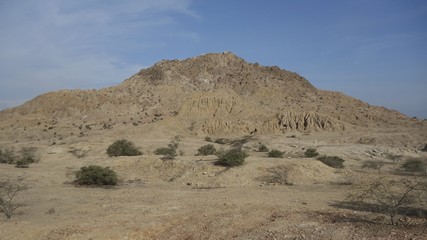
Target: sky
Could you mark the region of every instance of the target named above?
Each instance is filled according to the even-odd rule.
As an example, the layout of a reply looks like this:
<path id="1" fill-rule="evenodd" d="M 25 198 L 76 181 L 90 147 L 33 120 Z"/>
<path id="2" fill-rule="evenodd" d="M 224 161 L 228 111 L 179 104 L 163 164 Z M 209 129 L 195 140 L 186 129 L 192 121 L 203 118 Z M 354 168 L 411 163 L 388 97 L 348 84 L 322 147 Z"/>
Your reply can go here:
<path id="1" fill-rule="evenodd" d="M 230 51 L 249 62 L 270 66 L 276 66 L 300 74 L 319 89 L 339 91 L 374 105 L 378 105 L 399 111 L 411 117 L 427 118 L 427 0 L 256 0 L 87 0 L 0 0 L 0 109 L 17 106 L 43 93 L 63 89 L 97 89 L 118 84 L 143 68 L 147 68 L 164 59 L 183 59 L 200 55 L 205 53 Z"/>

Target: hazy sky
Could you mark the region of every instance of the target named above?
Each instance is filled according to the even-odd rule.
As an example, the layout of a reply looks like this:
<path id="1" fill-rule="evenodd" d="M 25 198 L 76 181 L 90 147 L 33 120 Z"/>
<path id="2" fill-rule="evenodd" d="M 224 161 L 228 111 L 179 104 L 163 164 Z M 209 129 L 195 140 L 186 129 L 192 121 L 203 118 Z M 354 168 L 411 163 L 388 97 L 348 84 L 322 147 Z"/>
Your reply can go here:
<path id="1" fill-rule="evenodd" d="M 320 89 L 337 90 L 372 104 L 398 110 L 412 117 L 427 118 L 427 1 L 420 0 L 258 0 L 80 0 L 0 0 L 0 109 L 17 105 L 47 91 L 80 88 L 98 88 L 115 85 L 134 74 L 140 69 L 150 66 L 162 59 L 181 59 L 196 56 L 204 53 L 230 51 L 250 62 L 257 62 L 263 65 L 276 65 L 284 69 L 299 73 Z"/>

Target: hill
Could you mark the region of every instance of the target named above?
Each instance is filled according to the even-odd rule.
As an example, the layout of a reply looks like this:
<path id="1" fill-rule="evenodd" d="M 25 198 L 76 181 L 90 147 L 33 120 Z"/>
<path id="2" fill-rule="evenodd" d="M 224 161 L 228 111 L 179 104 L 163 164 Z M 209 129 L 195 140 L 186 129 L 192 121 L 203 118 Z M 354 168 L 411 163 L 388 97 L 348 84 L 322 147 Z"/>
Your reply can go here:
<path id="1" fill-rule="evenodd" d="M 377 107 L 337 92 L 319 90 L 298 74 L 281 69 L 275 66 L 262 66 L 257 63 L 249 63 L 229 52 L 208 54 L 182 60 L 164 60 L 147 69 L 142 70 L 117 86 L 96 90 L 65 90 L 43 94 L 20 106 L 0 112 L 0 126 L 2 131 L 9 132 L 8 136 L 24 137 L 28 140 L 65 137 L 86 135 L 105 130 L 129 126 L 136 127 L 143 131 L 153 125 L 185 134 L 212 135 L 279 134 L 291 132 L 339 132 L 373 128 L 378 129 L 425 126 L 422 122 L 410 119 L 401 113 L 381 107 Z"/>

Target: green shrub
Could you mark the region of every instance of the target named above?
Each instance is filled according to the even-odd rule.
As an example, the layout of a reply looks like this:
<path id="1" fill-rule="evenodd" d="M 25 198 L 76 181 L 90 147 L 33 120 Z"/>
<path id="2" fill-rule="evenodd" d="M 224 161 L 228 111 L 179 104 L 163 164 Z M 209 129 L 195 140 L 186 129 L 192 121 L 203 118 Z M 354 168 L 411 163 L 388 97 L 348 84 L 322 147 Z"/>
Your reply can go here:
<path id="1" fill-rule="evenodd" d="M 214 146 L 215 145 L 210 144 L 202 146 L 198 150 L 198 154 L 196 154 L 200 156 L 215 155 L 217 151 L 216 150 Z"/>
<path id="2" fill-rule="evenodd" d="M 137 149 L 133 143 L 127 140 L 123 139 L 116 141 L 107 148 L 107 153 L 110 157 L 113 156 L 133 156 L 142 155 L 142 152 Z"/>
<path id="3" fill-rule="evenodd" d="M 174 159 L 177 154 L 176 155 L 176 150 L 169 147 L 160 147 L 162 148 L 157 148 L 154 152 L 155 155 L 162 155 L 164 156 L 163 159 Z"/>
<path id="4" fill-rule="evenodd" d="M 5 148 L 7 149 L 0 150 L 0 163 L 11 164 L 15 163 L 16 159 L 17 158 L 13 148 Z"/>
<path id="5" fill-rule="evenodd" d="M 411 159 L 409 159 L 404 162 L 401 166 L 401 168 L 408 172 L 422 172 L 426 171 L 426 164 L 423 160 L 415 158 Z"/>
<path id="6" fill-rule="evenodd" d="M 244 163 L 244 159 L 249 156 L 244 151 L 237 149 L 232 149 L 225 152 L 220 155 L 218 160 L 214 163 L 217 165 L 225 166 L 228 167 L 232 167 L 241 165 Z"/>
<path id="7" fill-rule="evenodd" d="M 95 185 L 99 186 L 106 185 L 117 185 L 118 181 L 117 175 L 116 172 L 108 167 L 103 167 L 95 165 L 89 165 L 91 166 L 87 166 L 81 167 L 81 168 L 76 174 L 76 180 L 75 182 L 80 185 Z"/>
<path id="8" fill-rule="evenodd" d="M 316 149 L 312 148 L 310 148 L 306 150 L 304 154 L 306 158 L 307 157 L 310 158 L 318 156 L 319 154 Z"/>
<path id="9" fill-rule="evenodd" d="M 274 149 L 272 150 L 268 153 L 268 157 L 275 158 L 282 158 L 284 154 L 284 152 Z"/>
<path id="10" fill-rule="evenodd" d="M 259 144 L 258 151 L 259 152 L 268 152 L 269 150 L 266 145 L 262 144 L 260 146 Z"/>
<path id="11" fill-rule="evenodd" d="M 318 160 L 327 165 L 334 168 L 344 168 L 343 162 L 345 161 L 341 158 L 336 156 L 320 156 L 322 157 L 318 157 Z"/>

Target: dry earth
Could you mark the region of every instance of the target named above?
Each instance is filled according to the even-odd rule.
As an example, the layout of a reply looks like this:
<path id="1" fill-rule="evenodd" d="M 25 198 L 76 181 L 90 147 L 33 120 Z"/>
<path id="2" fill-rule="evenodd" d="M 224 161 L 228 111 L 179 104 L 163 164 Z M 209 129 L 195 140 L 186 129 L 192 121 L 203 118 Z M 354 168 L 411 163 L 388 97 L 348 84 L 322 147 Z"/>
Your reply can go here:
<path id="1" fill-rule="evenodd" d="M 243 166 L 229 169 L 213 165 L 214 156 L 194 156 L 198 148 L 206 143 L 203 138 L 191 136 L 181 136 L 178 150 L 184 152 L 184 156 L 178 156 L 176 160 L 161 160 L 152 153 L 153 149 L 166 145 L 174 136 L 155 134 L 146 137 L 132 134 L 125 135 L 144 151 L 144 155 L 135 157 L 107 157 L 105 148 L 117 138 L 111 137 L 83 137 L 78 140 L 64 141 L 48 147 L 48 141 L 30 145 L 38 147 L 42 162 L 31 165 L 28 169 L 18 169 L 11 165 L 0 164 L 1 177 L 24 176 L 31 189 L 19 195 L 19 201 L 26 205 L 18 209 L 12 220 L 0 219 L 0 230 L 2 239 L 426 239 L 426 221 L 418 218 L 405 218 L 399 227 L 388 225 L 388 220 L 384 215 L 350 209 L 340 205 L 352 187 L 349 183 L 355 183 L 367 178 L 375 178 L 378 174 L 375 170 L 360 169 L 364 159 L 384 159 L 388 164 L 383 170 L 383 175 L 391 175 L 396 166 L 392 161 L 384 158 L 386 152 L 408 156 L 423 156 L 420 152 L 398 148 L 358 144 L 336 144 L 343 137 L 335 134 L 304 135 L 296 133 L 296 138 L 282 135 L 257 136 L 243 146 L 250 154 Z M 83 166 L 91 164 L 110 166 L 120 174 L 121 185 L 111 188 L 77 187 L 69 183 L 74 179 L 73 172 Z M 342 156 L 346 160 L 344 169 L 339 170 L 331 168 L 316 160 L 302 157 L 302 152 L 309 147 L 316 147 L 321 154 Z M 271 167 L 290 166 L 287 181 L 293 185 L 270 184 Z M 267 158 L 265 153 L 255 152 L 259 142 L 286 152 L 286 157 L 277 159 Z M 83 158 L 76 157 L 71 150 L 87 152 Z M 27 146 L 26 142 L 14 146 Z M 218 148 L 229 146 L 214 144 Z"/>
<path id="2" fill-rule="evenodd" d="M 427 159 L 426 153 L 419 150 L 427 141 L 427 121 L 409 118 L 398 112 L 371 105 L 336 92 L 319 90 L 298 74 L 274 67 L 265 67 L 255 63 L 248 63 L 231 53 L 225 52 L 181 60 L 163 61 L 141 71 L 117 86 L 98 90 L 66 90 L 44 94 L 18 107 L 0 112 L 0 149 L 28 147 L 37 147 L 41 161 L 26 168 L 16 168 L 12 165 L 0 164 L 0 179 L 23 176 L 30 189 L 21 193 L 16 199 L 25 206 L 17 209 L 12 219 L 0 218 L 0 239 L 199 239 L 427 239 L 426 220 L 412 216 L 400 217 L 398 226 L 390 226 L 385 215 L 356 209 L 345 204 L 346 195 L 360 182 L 377 178 L 379 173 L 375 170 L 360 168 L 365 160 L 386 162 L 380 174 L 398 179 L 407 177 L 397 170 L 403 160 L 394 163 L 390 156 L 414 157 Z M 242 148 L 250 154 L 244 165 L 230 169 L 214 165 L 215 156 L 195 156 L 198 148 L 206 144 L 204 137 L 238 139 L 251 136 Z M 110 188 L 77 187 L 71 183 L 80 167 L 94 164 L 111 167 L 118 173 L 121 181 L 118 186 Z M 133 141 L 145 154 L 135 157 L 107 157 L 106 148 L 115 141 L 123 138 Z M 314 159 L 304 158 L 304 150 L 312 147 L 316 148 L 320 154 L 343 157 L 345 168 L 339 170 L 329 167 Z M 156 148 L 165 146 L 178 135 L 179 141 L 178 152 L 182 153 L 174 160 L 162 160 L 153 154 Z M 267 158 L 266 153 L 256 152 L 259 143 L 285 152 L 285 158 Z M 215 144 L 217 149 L 231 146 Z M 426 182 L 426 177 L 421 175 L 416 178 Z"/>

